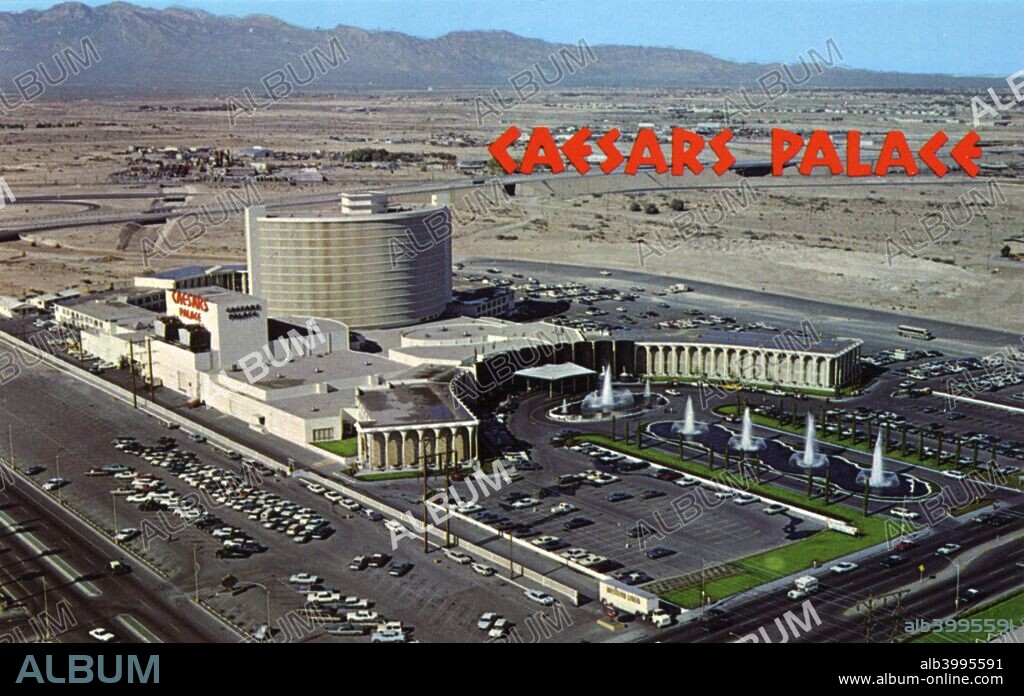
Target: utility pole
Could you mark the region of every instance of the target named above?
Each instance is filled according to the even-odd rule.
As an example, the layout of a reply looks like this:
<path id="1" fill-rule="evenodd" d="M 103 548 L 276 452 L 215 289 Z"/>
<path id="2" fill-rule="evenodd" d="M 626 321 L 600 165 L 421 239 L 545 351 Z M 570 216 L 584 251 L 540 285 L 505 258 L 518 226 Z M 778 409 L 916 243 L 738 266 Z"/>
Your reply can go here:
<path id="1" fill-rule="evenodd" d="M 193 550 L 194 572 L 195 589 L 194 600 L 197 604 L 200 602 L 199 591 L 199 569 L 197 549 L 197 543 L 193 541 Z"/>
<path id="2" fill-rule="evenodd" d="M 429 546 L 427 526 L 427 508 L 428 486 L 427 478 L 428 472 L 426 457 L 422 461 L 422 507 L 423 537 L 424 553 L 429 553 Z"/>
<path id="3" fill-rule="evenodd" d="M 151 337 L 147 337 L 146 341 L 148 361 L 148 371 L 150 398 L 151 402 L 155 403 L 155 389 L 153 372 L 152 341 Z M 343 427 L 342 425 L 341 437 L 344 437 Z"/>
<path id="4" fill-rule="evenodd" d="M 451 489 L 451 466 L 446 466 L 444 470 L 445 476 L 445 509 L 446 513 L 445 522 L 445 548 L 451 547 L 451 530 L 450 526 L 451 518 L 451 495 L 448 493 Z"/>
<path id="5" fill-rule="evenodd" d="M 863 643 L 871 643 L 873 634 L 873 610 L 874 600 L 873 596 L 869 596 L 867 603 L 867 614 L 864 629 L 864 636 Z"/>
<path id="6" fill-rule="evenodd" d="M 46 580 L 45 575 L 42 579 L 44 606 L 45 642 L 51 642 L 52 638 L 50 631 L 50 623 L 48 611 L 48 598 Z"/>
<path id="7" fill-rule="evenodd" d="M 132 405 L 134 409 L 138 408 L 137 398 L 136 381 L 134 357 L 134 341 L 129 340 L 129 368 L 131 376 L 132 394 Z"/>
<path id="8" fill-rule="evenodd" d="M 60 479 L 60 452 L 58 451 L 55 456 L 55 463 L 57 478 Z M 62 490 L 63 486 L 61 481 L 57 488 L 57 495 L 59 504 L 63 506 Z"/>
<path id="9" fill-rule="evenodd" d="M 514 580 L 514 573 L 513 550 L 514 549 L 513 542 L 513 537 L 511 533 L 512 532 L 508 532 L 509 548 L 509 578 Z"/>

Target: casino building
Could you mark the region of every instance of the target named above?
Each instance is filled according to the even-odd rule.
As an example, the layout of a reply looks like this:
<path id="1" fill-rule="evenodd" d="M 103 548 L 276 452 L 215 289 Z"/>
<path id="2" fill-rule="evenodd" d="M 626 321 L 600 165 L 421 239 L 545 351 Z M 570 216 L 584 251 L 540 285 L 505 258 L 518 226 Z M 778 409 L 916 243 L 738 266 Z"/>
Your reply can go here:
<path id="1" fill-rule="evenodd" d="M 860 340 L 720 330 L 592 332 L 543 322 L 514 322 L 487 315 L 505 314 L 515 306 L 514 294 L 500 290 L 452 297 L 450 212 L 443 206 L 413 211 L 390 207 L 382 194 L 345 195 L 340 214 L 277 216 L 258 208 L 246 210 L 249 264 L 176 269 L 136 279 L 134 288 L 69 299 L 56 305 L 56 320 L 77 330 L 81 352 L 115 365 L 133 359 L 143 382 L 163 386 L 239 420 L 252 429 L 308 447 L 326 446 L 366 472 L 477 462 L 479 458 L 478 413 L 516 391 L 544 385 L 550 392 L 576 393 L 594 388 L 594 376 L 606 367 L 633 380 L 658 379 L 792 389 L 823 395 L 834 394 L 858 378 Z"/>
<path id="2" fill-rule="evenodd" d="M 340 214 L 269 214 L 260 207 L 246 210 L 246 231 L 250 292 L 264 298 L 271 313 L 322 317 L 340 321 L 355 329 L 402 327 L 440 317 L 452 298 L 451 216 L 447 206 L 408 210 L 390 206 L 384 193 L 343 194 Z"/>

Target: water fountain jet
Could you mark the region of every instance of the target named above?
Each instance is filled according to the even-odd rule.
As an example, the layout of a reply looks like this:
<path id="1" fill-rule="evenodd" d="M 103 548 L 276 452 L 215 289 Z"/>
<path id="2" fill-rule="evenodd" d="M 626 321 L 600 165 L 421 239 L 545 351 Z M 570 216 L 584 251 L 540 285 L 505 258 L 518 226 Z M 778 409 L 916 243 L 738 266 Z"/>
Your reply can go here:
<path id="1" fill-rule="evenodd" d="M 790 458 L 790 462 L 795 465 L 804 468 L 818 468 L 827 466 L 829 457 L 816 451 L 815 428 L 815 421 L 812 413 L 808 412 L 806 420 L 805 439 L 805 445 L 803 453 L 794 453 Z"/>
<path id="2" fill-rule="evenodd" d="M 870 489 L 884 489 L 896 487 L 901 483 L 899 477 L 896 473 L 884 471 L 884 459 L 882 433 L 878 433 L 873 453 L 871 470 L 863 470 L 857 474 L 857 483 L 863 486 L 866 481 Z"/>
<path id="3" fill-rule="evenodd" d="M 692 400 L 688 395 L 685 408 L 683 421 L 679 422 L 675 422 L 672 426 L 671 432 L 677 436 L 690 437 L 694 437 L 706 433 L 708 429 L 707 424 L 702 422 L 696 422 Z"/>

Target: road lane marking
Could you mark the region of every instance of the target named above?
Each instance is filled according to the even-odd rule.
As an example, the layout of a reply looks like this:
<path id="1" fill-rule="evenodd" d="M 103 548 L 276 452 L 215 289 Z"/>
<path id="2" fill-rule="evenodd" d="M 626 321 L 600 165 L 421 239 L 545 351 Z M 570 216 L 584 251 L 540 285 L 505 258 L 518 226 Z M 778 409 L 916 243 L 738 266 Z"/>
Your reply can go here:
<path id="1" fill-rule="evenodd" d="M 29 532 L 20 531 L 20 525 L 5 513 L 0 512 L 0 520 L 12 535 L 20 538 L 31 549 L 40 555 L 41 559 L 53 567 L 72 584 L 86 595 L 92 597 L 99 597 L 102 593 L 93 583 L 83 580 L 79 580 L 81 574 L 60 557 L 52 554 L 50 549 Z"/>
<path id="2" fill-rule="evenodd" d="M 160 639 L 151 632 L 136 619 L 127 613 L 116 616 L 116 620 L 121 624 L 138 639 L 146 643 L 163 643 Z"/>

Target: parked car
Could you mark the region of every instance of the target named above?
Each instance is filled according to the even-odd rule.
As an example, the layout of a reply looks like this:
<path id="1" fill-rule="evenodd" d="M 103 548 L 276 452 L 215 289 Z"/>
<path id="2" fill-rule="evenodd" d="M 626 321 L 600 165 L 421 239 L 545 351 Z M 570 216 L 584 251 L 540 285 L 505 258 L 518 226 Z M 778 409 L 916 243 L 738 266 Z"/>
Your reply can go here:
<path id="1" fill-rule="evenodd" d="M 466 565 L 472 563 L 473 561 L 472 557 L 463 552 L 447 549 L 444 553 L 447 558 L 461 565 Z"/>
<path id="2" fill-rule="evenodd" d="M 480 616 L 476 624 L 478 629 L 483 630 L 490 630 L 496 620 L 501 619 L 501 615 L 494 612 L 486 612 Z"/>
<path id="3" fill-rule="evenodd" d="M 303 572 L 301 573 L 293 574 L 289 579 L 289 583 L 303 585 L 314 586 L 324 582 L 321 577 L 308 573 Z"/>
<path id="4" fill-rule="evenodd" d="M 406 561 L 398 561 L 393 563 L 389 569 L 388 574 L 394 577 L 402 577 L 410 572 L 413 567 L 413 563 Z"/>
<path id="5" fill-rule="evenodd" d="M 485 577 L 489 577 L 494 575 L 495 571 L 492 567 L 479 563 L 472 563 L 471 567 L 473 571 Z"/>
<path id="6" fill-rule="evenodd" d="M 525 590 L 524 594 L 528 599 L 544 606 L 550 606 L 554 604 L 556 600 L 546 593 L 536 590 Z"/>

